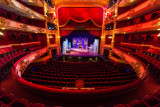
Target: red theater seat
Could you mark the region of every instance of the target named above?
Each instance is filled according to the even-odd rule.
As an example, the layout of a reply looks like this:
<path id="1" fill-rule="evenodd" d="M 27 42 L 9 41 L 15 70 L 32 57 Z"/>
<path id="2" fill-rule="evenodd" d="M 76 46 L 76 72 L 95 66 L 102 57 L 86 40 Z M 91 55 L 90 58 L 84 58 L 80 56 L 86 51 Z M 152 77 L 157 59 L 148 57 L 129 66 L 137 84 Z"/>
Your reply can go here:
<path id="1" fill-rule="evenodd" d="M 43 104 L 39 103 L 35 103 L 30 106 L 31 107 L 47 107 Z"/>
<path id="2" fill-rule="evenodd" d="M 122 104 L 118 104 L 116 105 L 112 106 L 114 107 L 128 107 L 126 105 Z"/>
<path id="3" fill-rule="evenodd" d="M 4 103 L 4 104 L 8 104 L 15 101 L 16 100 L 18 99 L 12 94 L 8 94 L 4 96 L 0 96 L 0 101 Z"/>
<path id="4" fill-rule="evenodd" d="M 19 99 L 9 104 L 9 106 L 14 107 L 27 107 L 29 105 L 29 101 L 25 100 L 27 99 L 22 98 L 20 99 Z"/>
<path id="5" fill-rule="evenodd" d="M 151 107 L 149 105 L 142 102 L 138 100 L 135 100 L 131 101 L 128 105 L 128 107 Z"/>
<path id="6" fill-rule="evenodd" d="M 146 95 L 142 100 L 151 106 L 154 106 L 158 104 L 159 102 L 160 104 L 160 100 L 157 98 L 153 96 Z"/>

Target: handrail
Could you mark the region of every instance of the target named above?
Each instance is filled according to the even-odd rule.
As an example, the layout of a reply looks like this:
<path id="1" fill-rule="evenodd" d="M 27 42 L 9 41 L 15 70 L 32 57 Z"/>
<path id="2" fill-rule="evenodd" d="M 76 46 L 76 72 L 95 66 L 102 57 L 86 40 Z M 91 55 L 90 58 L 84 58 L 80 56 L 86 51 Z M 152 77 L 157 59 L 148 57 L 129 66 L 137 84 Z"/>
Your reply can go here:
<path id="1" fill-rule="evenodd" d="M 33 83 L 28 81 L 24 80 L 21 76 L 27 66 L 34 60 L 42 55 L 46 52 L 47 48 L 44 48 L 25 56 L 16 62 L 16 64 L 14 64 L 14 70 L 13 68 L 12 73 L 15 79 L 22 85 L 26 87 L 28 87 L 32 90 L 37 90 L 37 92 L 48 94 L 53 94 L 60 97 L 65 97 L 65 96 L 73 98 L 94 98 L 105 97 L 112 96 L 123 93 L 127 92 L 134 89 L 138 87 L 143 83 L 147 76 L 144 72 L 146 72 L 145 69 L 146 68 L 145 65 L 142 64 L 142 62 L 138 62 L 139 61 L 132 56 L 130 56 L 130 57 L 141 65 L 140 70 L 141 71 L 137 72 L 138 74 L 139 73 L 139 78 L 141 78 L 131 83 L 124 85 L 120 86 L 116 86 L 104 89 L 86 90 L 76 90 L 62 89 L 58 89 L 44 86 L 36 84 Z M 121 52 L 123 51 L 115 51 L 118 49 L 114 48 L 114 51 L 117 55 L 119 52 L 123 53 Z M 137 68 L 138 67 L 132 67 L 136 70 L 134 71 L 138 71 Z M 124 56 L 128 56 L 129 57 L 129 55 L 125 55 L 126 53 L 123 52 L 124 53 Z M 138 72 L 142 72 L 143 73 L 140 73 Z M 128 61 L 130 60 L 125 60 Z M 127 59 L 126 57 L 125 59 Z M 36 56 L 38 57 L 35 57 Z"/>
<path id="2" fill-rule="evenodd" d="M 23 45 L 34 44 L 40 44 L 40 41 L 36 41 L 38 42 L 31 42 L 27 43 L 15 44 L 2 45 L 1 44 L 0 49 L 2 48 L 6 48 L 10 47 Z"/>
<path id="3" fill-rule="evenodd" d="M 145 78 L 146 78 L 148 71 L 147 67 L 143 62 L 136 58 L 132 55 L 120 50 L 116 48 L 113 48 L 113 52 L 117 55 L 124 60 L 126 60 L 133 68 L 137 74 L 137 76 L 140 77 L 138 78 L 143 80 Z"/>

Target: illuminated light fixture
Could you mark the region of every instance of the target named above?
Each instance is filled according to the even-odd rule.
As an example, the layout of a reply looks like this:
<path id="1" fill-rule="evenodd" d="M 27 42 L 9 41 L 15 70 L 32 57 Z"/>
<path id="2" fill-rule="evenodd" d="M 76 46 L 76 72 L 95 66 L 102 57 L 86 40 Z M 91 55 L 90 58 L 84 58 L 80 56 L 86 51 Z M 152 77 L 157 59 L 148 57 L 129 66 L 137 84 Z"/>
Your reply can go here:
<path id="1" fill-rule="evenodd" d="M 160 37 L 160 33 L 156 36 Z"/>
<path id="2" fill-rule="evenodd" d="M 125 32 L 124 34 L 126 34 Z"/>
<path id="3" fill-rule="evenodd" d="M 3 30 L 5 30 L 5 28 L 0 28 Z"/>
<path id="4" fill-rule="evenodd" d="M 158 30 L 160 31 L 160 27 Z"/>
<path id="5" fill-rule="evenodd" d="M 0 33 L 1 37 L 3 34 L 1 31 Z"/>
<path id="6" fill-rule="evenodd" d="M 129 20 L 131 17 L 128 17 Z"/>
<path id="7" fill-rule="evenodd" d="M 130 0 L 130 2 L 133 2 L 135 0 Z"/>
<path id="8" fill-rule="evenodd" d="M 35 33 L 37 33 L 36 31 Z"/>
<path id="9" fill-rule="evenodd" d="M 112 39 L 112 36 L 107 37 L 110 39 Z"/>
<path id="10" fill-rule="evenodd" d="M 33 14 L 31 17 L 32 18 L 34 18 Z"/>
<path id="11" fill-rule="evenodd" d="M 53 38 L 53 36 L 49 36 L 49 38 Z"/>

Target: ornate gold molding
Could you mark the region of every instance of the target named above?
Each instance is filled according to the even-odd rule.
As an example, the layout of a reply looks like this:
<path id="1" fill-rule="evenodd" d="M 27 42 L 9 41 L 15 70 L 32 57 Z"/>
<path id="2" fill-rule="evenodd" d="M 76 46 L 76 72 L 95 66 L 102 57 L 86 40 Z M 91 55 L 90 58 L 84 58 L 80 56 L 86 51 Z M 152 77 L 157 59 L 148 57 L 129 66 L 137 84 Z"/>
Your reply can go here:
<path id="1" fill-rule="evenodd" d="M 25 69 L 28 65 L 29 64 L 29 60 L 25 61 L 23 60 L 19 63 L 20 67 L 19 72 L 21 72 L 21 75 L 23 73 Z"/>
<path id="2" fill-rule="evenodd" d="M 43 28 L 37 28 L 37 30 L 40 34 L 41 33 L 45 32 Z"/>
<path id="3" fill-rule="evenodd" d="M 133 63 L 135 62 L 131 62 L 131 64 L 137 74 L 138 78 L 140 74 L 140 67 L 142 66 L 139 62 Z"/>
<path id="4" fill-rule="evenodd" d="M 150 6 L 151 7 L 156 5 L 160 3 L 160 0 L 150 0 L 150 3 L 146 6 Z"/>
<path id="5" fill-rule="evenodd" d="M 1 28 L 9 25 L 10 22 L 8 21 L 4 18 L 0 17 L 0 26 Z"/>
<path id="6" fill-rule="evenodd" d="M 20 27 L 26 31 L 29 30 L 28 25 L 24 24 L 20 24 Z"/>
<path id="7" fill-rule="evenodd" d="M 134 14 L 135 11 L 134 8 L 130 10 L 129 11 L 127 16 L 130 17 Z"/>

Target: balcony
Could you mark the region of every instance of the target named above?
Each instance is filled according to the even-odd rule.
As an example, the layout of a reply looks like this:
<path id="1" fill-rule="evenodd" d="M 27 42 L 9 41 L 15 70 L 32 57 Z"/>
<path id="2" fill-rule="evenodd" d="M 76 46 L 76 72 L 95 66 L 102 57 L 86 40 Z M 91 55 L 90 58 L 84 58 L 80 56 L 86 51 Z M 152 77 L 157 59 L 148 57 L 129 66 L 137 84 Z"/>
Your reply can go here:
<path id="1" fill-rule="evenodd" d="M 124 13 L 119 15 L 117 19 L 118 21 L 131 19 L 147 14 L 153 12 L 155 10 L 159 9 L 160 5 L 160 0 L 148 0 L 138 6 Z M 106 21 L 106 24 L 113 22 L 113 21 L 114 20 L 110 19 Z M 114 11 L 114 7 L 113 7 L 108 10 L 109 11 Z M 121 2 L 126 1 L 124 0 L 123 0 L 119 3 L 122 4 Z M 122 5 L 118 6 L 121 7 L 121 6 Z"/>
<path id="2" fill-rule="evenodd" d="M 160 0 L 149 0 L 132 9 L 120 15 L 119 15 L 117 19 L 118 19 L 118 21 L 130 18 L 133 18 L 138 17 L 142 15 L 147 14 L 154 11 L 155 10 L 159 9 L 160 5 Z"/>
<path id="3" fill-rule="evenodd" d="M 160 18 L 157 19 L 143 23 L 138 24 L 134 25 L 121 28 L 116 29 L 115 32 L 117 34 L 133 33 L 139 32 L 152 31 L 157 31 L 160 27 Z M 106 32 L 107 35 L 112 35 L 113 30 L 112 32 L 112 30 L 109 30 L 107 31 Z"/>
<path id="4" fill-rule="evenodd" d="M 45 19 L 43 15 L 38 13 L 35 11 L 34 11 L 31 9 L 27 7 L 15 0 L 0 0 L 0 7 L 2 8 L 18 14 L 22 16 L 34 19 L 40 20 L 44 20 Z"/>
<path id="5" fill-rule="evenodd" d="M 43 5 L 42 0 L 21 0 L 24 2 L 28 4 L 29 5 L 30 5 L 38 7 L 43 7 Z"/>
<path id="6" fill-rule="evenodd" d="M 11 30 L 22 31 L 36 33 L 46 33 L 46 29 L 44 28 L 37 27 L 25 24 L 11 20 L 1 17 L 0 18 L 0 28 L 3 30 L 7 29 L 5 30 Z M 56 30 L 48 30 L 49 33 L 53 33 L 54 35 L 55 31 Z"/>

